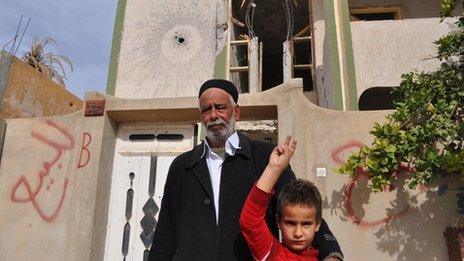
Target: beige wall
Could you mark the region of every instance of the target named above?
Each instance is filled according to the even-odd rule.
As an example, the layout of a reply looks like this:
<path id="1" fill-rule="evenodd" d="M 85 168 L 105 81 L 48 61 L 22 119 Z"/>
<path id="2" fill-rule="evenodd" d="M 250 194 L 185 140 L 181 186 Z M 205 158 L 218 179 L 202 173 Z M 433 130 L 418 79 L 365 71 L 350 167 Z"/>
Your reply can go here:
<path id="1" fill-rule="evenodd" d="M 324 198 L 324 216 L 340 242 L 347 260 L 370 260 L 373 256 L 377 260 L 448 260 L 446 243 L 442 233 L 453 221 L 462 223 L 462 217 L 456 211 L 456 192 L 438 196 L 437 187 L 448 183 L 443 180 L 426 189 L 409 190 L 403 184 L 404 176 L 398 180 L 396 189 L 378 194 L 370 193 L 366 185 L 367 180 L 363 175 L 354 181 L 345 176 L 338 175 L 333 170 L 352 152 L 357 150 L 361 144 L 369 144 L 373 138 L 368 134 L 374 122 L 384 120 L 385 111 L 373 112 L 336 112 L 319 108 L 310 103 L 299 94 L 297 88 L 288 92 L 286 98 L 287 102 L 291 101 L 292 106 L 287 106 L 285 101 L 279 109 L 279 135 L 281 139 L 288 133 L 294 134 L 299 141 L 299 147 L 293 160 L 292 165 L 297 175 L 316 182 Z M 316 168 L 326 168 L 328 177 L 316 178 Z"/>
<path id="2" fill-rule="evenodd" d="M 132 100 L 115 98 L 96 93 L 89 93 L 86 99 L 106 99 L 105 117 L 83 117 L 82 112 L 71 115 L 53 118 L 15 119 L 8 120 L 2 160 L 0 168 L 0 251 L 4 260 L 102 260 L 105 241 L 115 137 L 118 124 L 163 123 L 195 123 L 198 119 L 197 99 L 193 97 Z M 368 260 L 374 257 L 378 260 L 447 260 L 446 244 L 442 232 L 452 224 L 462 222 L 462 218 L 456 211 L 456 192 L 459 188 L 459 182 L 442 180 L 428 188 L 409 190 L 402 185 L 402 176 L 397 183 L 397 187 L 390 191 L 377 194 L 369 193 L 364 175 L 354 180 L 346 176 L 335 174 L 333 169 L 362 144 L 369 144 L 372 138 L 368 133 L 375 121 L 383 121 L 386 111 L 372 112 L 341 112 L 322 109 L 309 102 L 303 94 L 301 80 L 292 80 L 287 83 L 262 93 L 241 95 L 239 100 L 242 110 L 241 116 L 242 120 L 277 119 L 279 128 L 278 136 L 281 141 L 287 134 L 294 135 L 298 141 L 298 147 L 291 164 L 297 176 L 315 181 L 323 196 L 323 215 L 338 238 L 347 260 Z M 316 168 L 325 168 L 327 177 L 316 177 Z M 448 192 L 440 196 L 436 187 L 448 185 Z"/>
<path id="3" fill-rule="evenodd" d="M 358 21 L 350 23 L 356 76 L 356 83 L 358 98 L 366 88 L 378 86 L 396 86 L 400 84 L 402 74 L 415 70 L 422 71 L 428 71 L 435 70 L 440 64 L 437 59 L 430 59 L 437 54 L 434 41 L 452 30 L 453 19 L 448 19 L 440 24 L 437 16 L 439 1 L 417 0 L 410 1 L 390 0 L 367 1 L 361 0 L 349 0 L 349 7 L 382 6 L 401 6 L 406 18 L 418 18 L 418 19 L 371 21 Z M 317 0 L 311 1 L 314 36 L 314 48 L 315 82 L 317 92 L 317 99 L 319 107 L 334 108 L 332 73 L 330 50 L 329 27 L 334 25 L 327 24 L 327 5 L 326 1 Z"/>
<path id="4" fill-rule="evenodd" d="M 100 155 L 103 151 L 112 155 L 108 150 L 102 150 L 104 125 L 103 117 L 82 117 L 82 111 L 71 115 L 53 118 L 11 119 L 7 120 L 7 128 L 3 146 L 3 152 L 0 169 L 0 230 L 0 250 L 3 260 L 89 260 L 93 237 L 98 235 L 99 228 L 94 229 L 94 214 L 98 212 L 96 201 L 97 190 L 106 186 L 99 183 L 100 165 L 105 163 Z M 104 209 L 104 205 L 98 207 Z"/>
<path id="5" fill-rule="evenodd" d="M 1 108 L 0 117 L 7 118 L 42 117 L 44 116 L 63 115 L 68 114 L 82 109 L 82 101 L 77 97 L 59 85 L 44 76 L 29 65 L 14 57 L 6 53 L 0 58 L 7 62 L 0 65 L 5 72 L 1 77 L 2 84 L 1 88 L 3 93 L 1 104 Z"/>
<path id="6" fill-rule="evenodd" d="M 351 22 L 351 27 L 358 97 L 367 89 L 372 87 L 393 86 L 398 86 L 401 80 L 401 74 L 413 71 L 432 71 L 437 69 L 440 63 L 438 59 L 433 59 L 436 54 L 436 47 L 433 42 L 451 30 L 451 25 L 453 20 L 446 20 L 442 23 L 439 23 L 439 18 L 424 18 L 420 19 L 373 21 L 361 21 Z"/>

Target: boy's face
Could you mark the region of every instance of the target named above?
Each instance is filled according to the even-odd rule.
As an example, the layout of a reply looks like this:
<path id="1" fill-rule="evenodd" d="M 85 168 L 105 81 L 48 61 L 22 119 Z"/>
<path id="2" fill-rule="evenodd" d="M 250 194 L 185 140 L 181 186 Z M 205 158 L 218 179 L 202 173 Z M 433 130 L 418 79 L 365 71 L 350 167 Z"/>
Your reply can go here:
<path id="1" fill-rule="evenodd" d="M 283 244 L 293 252 L 298 253 L 305 250 L 311 245 L 315 232 L 319 230 L 320 222 L 316 222 L 316 214 L 317 210 L 314 206 L 296 205 L 283 205 L 281 211 L 281 216 L 277 222 L 278 226 L 281 231 Z"/>

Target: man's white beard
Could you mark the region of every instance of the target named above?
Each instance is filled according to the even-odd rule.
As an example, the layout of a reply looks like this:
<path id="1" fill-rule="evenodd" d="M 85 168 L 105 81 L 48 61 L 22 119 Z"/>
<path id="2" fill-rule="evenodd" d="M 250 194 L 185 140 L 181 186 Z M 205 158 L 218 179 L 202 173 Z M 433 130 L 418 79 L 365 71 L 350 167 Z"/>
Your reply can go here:
<path id="1" fill-rule="evenodd" d="M 235 131 L 235 122 L 236 124 L 235 116 L 235 112 L 227 124 L 223 119 L 219 118 L 217 120 L 208 122 L 206 126 L 206 135 L 207 137 L 212 143 L 224 145 L 227 140 Z M 207 128 L 209 127 L 218 124 L 222 124 L 226 127 L 217 131 L 212 131 Z"/>

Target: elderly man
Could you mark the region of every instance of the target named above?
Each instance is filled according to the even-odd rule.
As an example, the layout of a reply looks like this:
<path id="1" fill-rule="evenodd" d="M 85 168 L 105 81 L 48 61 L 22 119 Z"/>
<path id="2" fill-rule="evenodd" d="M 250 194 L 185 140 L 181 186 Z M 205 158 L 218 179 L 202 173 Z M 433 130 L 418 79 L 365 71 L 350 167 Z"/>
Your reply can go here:
<path id="1" fill-rule="evenodd" d="M 240 118 L 240 108 L 237 104 L 238 94 L 236 87 L 231 82 L 223 80 L 209 80 L 202 85 L 199 92 L 199 104 L 202 122 L 206 128 L 207 136 L 204 142 L 191 150 L 175 158 L 170 167 L 165 186 L 158 223 L 155 232 L 149 260 L 199 260 L 203 261 L 216 260 L 251 260 L 252 257 L 244 239 L 241 234 L 238 221 L 243 204 L 251 188 L 261 174 L 267 164 L 273 145 L 267 143 L 251 140 L 235 131 L 235 122 Z M 336 239 L 323 221 L 320 231 L 315 237 L 313 245 L 320 250 L 320 259 L 331 260 L 343 259 Z M 282 175 L 276 187 L 276 194 L 285 183 L 295 178 L 293 173 L 289 167 Z M 274 210 L 270 208 L 267 214 L 269 226 L 277 233 Z"/>

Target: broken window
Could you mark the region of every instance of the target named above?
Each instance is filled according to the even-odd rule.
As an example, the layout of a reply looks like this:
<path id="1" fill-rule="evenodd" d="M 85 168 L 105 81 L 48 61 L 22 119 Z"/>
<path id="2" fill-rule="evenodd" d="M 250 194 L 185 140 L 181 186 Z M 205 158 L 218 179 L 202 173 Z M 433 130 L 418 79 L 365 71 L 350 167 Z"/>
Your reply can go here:
<path id="1" fill-rule="evenodd" d="M 362 21 L 383 20 L 396 20 L 401 19 L 401 9 L 398 7 L 365 7 L 361 8 L 354 8 L 350 9 L 350 21 Z"/>
<path id="2" fill-rule="evenodd" d="M 235 1 L 229 0 L 229 26 L 230 30 L 228 66 L 229 79 L 243 92 L 249 92 L 250 62 L 250 58 L 249 54 L 250 50 L 250 43 L 252 36 L 250 36 L 248 21 L 253 14 L 253 8 L 245 6 L 241 1 Z"/>
<path id="3" fill-rule="evenodd" d="M 312 36 L 309 24 L 305 28 L 296 34 L 291 38 L 292 68 L 292 78 L 303 78 L 303 83 L 304 91 L 308 92 L 313 90 L 313 67 L 312 58 L 313 54 L 312 43 Z"/>
<path id="4" fill-rule="evenodd" d="M 402 19 L 433 18 L 439 18 L 440 10 L 441 0 L 348 0 L 349 10 L 352 15 L 352 21 L 364 20 L 393 19 Z M 453 15 L 458 16 L 463 11 L 462 6 L 460 6 Z M 351 11 L 360 12 L 355 14 Z M 366 11 L 369 7 L 371 10 Z"/>
<path id="5" fill-rule="evenodd" d="M 313 87 L 312 59 L 313 55 L 311 31 L 310 4 L 309 0 L 268 0 L 264 1 L 250 0 L 229 0 L 230 49 L 229 75 L 231 80 L 236 84 L 242 86 L 242 90 L 247 90 L 246 86 L 257 84 L 259 90 L 266 90 L 283 83 L 284 79 L 283 56 L 283 43 L 289 40 L 292 62 L 292 77 L 303 77 L 304 91 L 311 91 Z M 249 45 L 256 36 L 259 43 Z M 257 80 L 253 80 L 253 69 L 257 74 Z M 258 62 L 255 67 L 252 62 Z"/>

